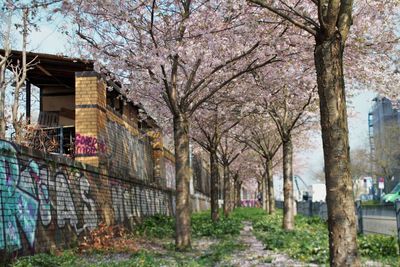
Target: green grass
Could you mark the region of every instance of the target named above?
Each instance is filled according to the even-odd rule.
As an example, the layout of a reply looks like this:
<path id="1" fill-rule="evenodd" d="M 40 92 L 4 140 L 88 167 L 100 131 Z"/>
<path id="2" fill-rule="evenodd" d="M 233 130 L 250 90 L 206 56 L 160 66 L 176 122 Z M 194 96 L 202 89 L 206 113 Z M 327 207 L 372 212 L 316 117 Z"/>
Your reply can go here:
<path id="1" fill-rule="evenodd" d="M 288 254 L 291 258 L 310 263 L 327 264 L 329 260 L 328 236 L 327 225 L 324 221 L 317 217 L 310 217 L 296 216 L 296 230 L 288 232 L 282 229 L 282 213 L 279 209 L 274 215 L 268 215 L 260 208 L 239 208 L 234 211 L 229 218 L 222 217 L 218 222 L 213 223 L 210 218 L 209 212 L 203 212 L 192 215 L 192 234 L 194 238 L 209 237 L 217 242 L 213 244 L 205 251 L 192 250 L 187 252 L 176 252 L 172 240 L 174 233 L 174 219 L 159 215 L 147 218 L 137 229 L 137 234 L 149 238 L 167 238 L 164 248 L 168 251 L 165 256 L 156 251 L 147 251 L 141 250 L 126 259 L 113 260 L 113 254 L 108 252 L 91 254 L 87 257 L 83 257 L 72 250 L 64 251 L 61 255 L 43 254 L 27 257 L 22 257 L 12 264 L 13 267 L 47 267 L 58 266 L 62 267 L 71 266 L 94 267 L 157 266 L 197 267 L 204 266 L 212 266 L 226 262 L 238 251 L 245 249 L 236 239 L 242 226 L 241 221 L 252 221 L 255 234 L 258 239 L 263 242 L 267 249 L 277 251 Z M 395 237 L 379 235 L 363 235 L 358 237 L 359 251 L 364 260 L 374 260 L 392 266 L 400 266 L 398 254 L 397 241 Z M 272 262 L 272 258 L 266 257 L 264 263 Z M 98 262 L 92 260 L 98 258 Z"/>
<path id="2" fill-rule="evenodd" d="M 32 256 L 19 258 L 11 267 L 51 267 L 55 266 L 66 267 L 129 267 L 144 266 L 155 267 L 168 266 L 187 267 L 214 266 L 219 262 L 229 259 L 233 253 L 244 248 L 244 245 L 231 238 L 226 239 L 222 239 L 218 242 L 214 244 L 206 251 L 179 252 L 171 251 L 166 255 L 162 255 L 155 252 L 142 250 L 130 256 L 129 259 L 115 260 L 110 260 L 112 253 L 106 254 L 101 253 L 97 254 L 95 253 L 90 255 L 90 259 L 83 257 L 72 250 L 64 251 L 61 255 L 47 254 L 39 254 Z"/>
<path id="3" fill-rule="evenodd" d="M 241 220 L 233 217 L 225 218 L 224 216 L 220 216 L 219 220 L 217 222 L 213 222 L 210 217 L 210 212 L 204 212 L 196 213 L 192 215 L 192 233 L 194 237 L 212 237 L 219 238 L 226 237 L 227 235 L 238 236 L 242 227 Z"/>
<path id="4" fill-rule="evenodd" d="M 284 252 L 293 258 L 302 261 L 311 263 L 326 264 L 329 262 L 329 243 L 327 225 L 324 221 L 317 217 L 312 217 L 296 216 L 296 227 L 294 231 L 287 232 L 281 228 L 282 222 L 282 212 L 278 211 L 275 215 L 267 215 L 256 218 L 253 225 L 257 238 L 263 242 L 267 249 Z M 360 253 L 365 260 L 369 260 L 378 261 L 393 266 L 399 266 L 398 256 L 397 252 L 398 250 L 395 237 L 380 235 L 363 235 L 358 237 L 359 249 Z"/>
<path id="5" fill-rule="evenodd" d="M 216 222 L 213 222 L 210 217 L 210 212 L 208 211 L 192 214 L 191 219 L 192 233 L 193 237 L 212 237 L 219 238 L 224 237 L 227 235 L 238 235 L 242 226 L 240 219 L 232 217 L 226 218 L 220 215 L 220 219 Z M 136 233 L 142 236 L 161 238 L 173 238 L 175 231 L 175 222 L 174 218 L 161 215 L 155 215 L 145 219 L 142 224 L 138 225 L 137 228 Z"/>
<path id="6" fill-rule="evenodd" d="M 11 265 L 14 267 L 51 267 L 56 266 L 65 267 L 69 266 L 98 267 L 153 266 L 187 266 L 191 267 L 204 266 L 213 266 L 219 261 L 227 259 L 235 251 L 244 248 L 234 238 L 239 235 L 242 226 L 240 217 L 234 217 L 226 218 L 221 215 L 217 222 L 212 222 L 209 211 L 196 213 L 191 216 L 192 234 L 193 238 L 210 237 L 219 240 L 206 251 L 174 252 L 174 243 L 167 243 L 163 246 L 169 251 L 168 255 L 157 254 L 157 252 L 141 250 L 129 258 L 116 261 L 104 260 L 107 256 L 111 256 L 116 253 L 111 252 L 93 251 L 90 255 L 91 261 L 85 260 L 79 254 L 72 250 L 65 250 L 61 255 L 47 254 L 39 254 L 32 256 L 20 258 Z M 171 240 L 174 236 L 175 224 L 174 218 L 161 215 L 156 215 L 147 218 L 137 227 L 135 233 L 136 235 L 150 239 L 154 238 Z M 98 262 L 93 263 L 93 259 L 97 259 Z"/>
<path id="7" fill-rule="evenodd" d="M 13 267 L 52 267 L 57 266 L 61 267 L 78 266 L 82 266 L 82 262 L 74 251 L 70 250 L 66 250 L 60 255 L 55 255 L 50 253 L 48 254 L 43 253 L 32 256 L 21 257 L 15 262 L 10 265 Z"/>
<path id="8" fill-rule="evenodd" d="M 253 222 L 253 223 L 267 215 L 265 211 L 259 208 L 252 208 L 248 207 L 250 208 L 237 208 L 232 212 L 231 217 L 240 221 L 249 221 Z"/>

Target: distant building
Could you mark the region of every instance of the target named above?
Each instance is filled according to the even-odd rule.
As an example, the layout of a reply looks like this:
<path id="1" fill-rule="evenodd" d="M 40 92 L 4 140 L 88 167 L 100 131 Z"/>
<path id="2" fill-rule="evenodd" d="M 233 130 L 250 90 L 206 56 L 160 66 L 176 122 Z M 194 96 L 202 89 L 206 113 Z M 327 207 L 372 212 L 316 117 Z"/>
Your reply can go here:
<path id="1" fill-rule="evenodd" d="M 389 192 L 400 180 L 400 110 L 400 100 L 391 100 L 385 97 L 378 96 L 373 99 L 374 103 L 370 110 L 368 119 L 369 127 L 369 133 L 371 153 L 371 169 L 370 171 L 376 178 L 380 176 L 385 178 L 385 187 L 384 192 Z"/>

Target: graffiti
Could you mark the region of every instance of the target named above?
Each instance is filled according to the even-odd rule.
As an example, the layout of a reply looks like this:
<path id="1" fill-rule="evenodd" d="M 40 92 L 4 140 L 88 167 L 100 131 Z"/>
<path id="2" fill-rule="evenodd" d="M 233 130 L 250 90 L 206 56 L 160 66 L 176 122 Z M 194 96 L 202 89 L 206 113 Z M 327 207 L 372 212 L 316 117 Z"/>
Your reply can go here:
<path id="1" fill-rule="evenodd" d="M 55 178 L 56 184 L 56 199 L 57 219 L 57 223 L 59 227 L 64 227 L 66 224 L 67 219 L 70 225 L 77 229 L 78 220 L 73 200 L 71 194 L 66 176 L 62 173 L 58 173 Z"/>
<path id="2" fill-rule="evenodd" d="M 154 215 L 158 213 L 160 214 L 171 215 L 168 203 L 168 195 L 160 190 L 150 189 L 146 189 L 142 187 L 138 187 L 124 188 L 120 185 L 112 185 L 111 191 L 112 193 L 112 200 L 115 219 L 116 221 L 121 222 L 127 220 L 133 216 L 137 217 Z"/>
<path id="3" fill-rule="evenodd" d="M 80 192 L 82 200 L 84 203 L 84 210 L 83 214 L 84 220 L 84 227 L 82 228 L 86 228 L 90 230 L 94 230 L 97 227 L 98 223 L 98 218 L 97 214 L 96 207 L 94 200 L 89 197 L 90 187 L 90 186 L 89 182 L 85 176 L 81 176 L 80 179 Z"/>
<path id="4" fill-rule="evenodd" d="M 34 184 L 29 176 L 24 173 L 21 176 L 20 167 L 17 157 L 17 152 L 14 146 L 7 142 L 0 142 L 0 197 L 1 201 L 0 220 L 0 249 L 14 250 L 22 248 L 18 224 L 20 227 L 21 231 L 25 236 L 30 246 L 32 247 L 35 239 L 35 233 L 39 206 L 39 202 L 35 195 L 35 191 Z"/>
<path id="5" fill-rule="evenodd" d="M 112 187 L 111 191 L 112 193 L 112 198 L 115 220 L 119 222 L 123 222 L 124 220 L 124 212 L 123 197 L 121 185 L 116 187 Z"/>
<path id="6" fill-rule="evenodd" d="M 52 181 L 46 166 L 42 165 L 40 166 L 36 161 L 29 159 L 26 164 L 18 158 L 18 149 L 8 142 L 0 140 L 0 250 L 14 251 L 22 248 L 22 236 L 25 238 L 30 248 L 34 247 L 36 231 L 38 227 L 39 220 L 43 226 L 49 226 L 52 221 L 52 216 L 51 209 L 54 208 L 57 214 L 57 227 L 64 227 L 67 222 L 74 228 L 77 234 L 81 233 L 85 228 L 92 230 L 97 226 L 97 214 L 94 201 L 88 197 L 90 186 L 86 177 L 80 176 L 80 190 L 81 202 L 84 203 L 83 214 L 83 218 L 84 224 L 82 228 L 77 227 L 79 222 L 67 177 L 64 172 L 58 172 Z M 50 196 L 50 187 L 54 188 L 55 196 L 55 205 L 53 205 Z"/>
<path id="7" fill-rule="evenodd" d="M 50 249 L 50 246 L 62 247 L 69 244 L 75 240 L 74 236 L 83 235 L 97 227 L 101 222 L 105 222 L 110 206 L 114 214 L 111 223 L 130 223 L 131 219 L 160 213 L 167 215 L 173 215 L 175 211 L 174 194 L 171 192 L 145 185 L 106 176 L 92 170 L 81 167 L 69 159 L 59 159 L 53 156 L 45 156 L 21 149 L 6 141 L 0 140 L 0 250 L 9 253 L 17 251 L 21 254 L 32 253 L 39 247 L 41 251 Z"/>
<path id="8" fill-rule="evenodd" d="M 99 140 L 95 137 L 87 136 L 77 133 L 75 137 L 75 154 L 80 155 L 86 155 L 90 156 L 97 155 L 97 153 L 106 153 L 106 146 L 104 142 Z"/>

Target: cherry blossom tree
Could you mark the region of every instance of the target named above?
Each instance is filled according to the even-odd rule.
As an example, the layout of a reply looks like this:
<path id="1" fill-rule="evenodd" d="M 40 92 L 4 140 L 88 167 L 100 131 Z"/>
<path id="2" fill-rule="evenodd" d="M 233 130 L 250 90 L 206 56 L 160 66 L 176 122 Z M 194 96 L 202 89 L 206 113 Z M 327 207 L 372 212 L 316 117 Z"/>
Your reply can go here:
<path id="1" fill-rule="evenodd" d="M 259 169 L 259 164 L 258 160 L 255 160 L 257 157 L 255 153 L 249 149 L 247 149 L 242 153 L 234 160 L 230 166 L 230 170 L 235 187 L 234 186 L 236 207 L 240 207 L 241 203 L 241 196 L 242 186 L 253 188 L 255 192 L 256 191 L 254 187 L 257 182 L 257 173 L 254 171 Z"/>
<path id="2" fill-rule="evenodd" d="M 207 102 L 195 113 L 193 120 L 192 139 L 208 152 L 210 156 L 211 192 L 211 217 L 213 221 L 217 221 L 219 217 L 218 208 L 218 193 L 220 176 L 219 171 L 219 164 L 221 161 L 223 168 L 224 181 L 224 213 L 227 217 L 228 211 L 229 195 L 229 165 L 232 159 L 229 158 L 228 151 L 224 150 L 223 156 L 220 160 L 218 159 L 219 146 L 223 137 L 226 137 L 230 130 L 236 126 L 239 122 L 240 118 L 232 112 L 231 108 L 237 105 L 228 103 L 222 99 L 217 98 Z M 225 190 L 227 186 L 228 191 Z"/>
<path id="3" fill-rule="evenodd" d="M 241 144 L 235 136 L 235 133 L 228 133 L 221 138 L 218 151 L 220 161 L 223 167 L 224 179 L 224 208 L 223 206 L 224 215 L 227 217 L 233 209 L 235 205 L 235 184 L 240 187 L 239 180 L 240 182 L 238 173 L 232 173 L 230 167 L 235 161 L 240 160 L 239 156 L 242 155 L 247 148 L 247 145 Z"/>
<path id="4" fill-rule="evenodd" d="M 286 24 L 290 24 L 307 34 L 300 40 L 305 44 L 312 44 L 314 48 L 314 65 L 317 76 L 318 92 L 320 103 L 320 115 L 324 152 L 327 195 L 329 233 L 330 241 L 330 260 L 331 266 L 360 266 L 360 262 L 357 248 L 354 204 L 352 190 L 352 183 L 349 164 L 349 148 L 344 74 L 348 74 L 348 80 L 358 81 L 362 83 L 363 75 L 378 84 L 382 84 L 382 73 L 396 81 L 400 76 L 389 72 L 393 69 L 388 62 L 385 52 L 393 48 L 396 38 L 394 30 L 396 24 L 389 21 L 399 12 L 395 9 L 399 1 L 372 1 L 362 0 L 354 2 L 350 0 L 314 0 L 306 1 L 284 0 L 279 1 L 261 0 L 248 0 L 269 12 L 269 18 Z M 366 63 L 381 67 L 379 69 L 367 67 Z M 350 53 L 345 53 L 346 43 L 348 48 Z M 344 71 L 344 62 L 349 63 Z M 349 30 L 353 24 L 353 33 Z M 389 71 L 383 69 L 388 66 Z M 387 88 L 392 87 L 386 83 Z M 384 43 L 382 38 L 387 39 Z"/>
<path id="5" fill-rule="evenodd" d="M 189 249 L 190 245 L 189 160 L 189 139 L 190 119 L 194 112 L 217 92 L 241 76 L 276 61 L 274 51 L 268 47 L 267 37 L 261 42 L 254 38 L 254 32 L 262 29 L 252 22 L 247 7 L 238 6 L 230 1 L 165 0 L 161 1 L 110 1 L 80 0 L 78 1 L 64 1 L 62 10 L 72 15 L 73 23 L 77 26 L 76 33 L 82 40 L 80 44 L 81 49 L 97 61 L 96 69 L 103 72 L 113 79 L 117 80 L 128 93 L 132 101 L 143 103 L 150 113 L 172 117 L 173 123 L 176 165 L 176 249 L 181 250 Z"/>
<path id="6" fill-rule="evenodd" d="M 260 182 L 262 195 L 263 197 L 262 206 L 265 211 L 271 214 L 275 212 L 274 190 L 273 179 L 273 162 L 282 144 L 280 136 L 273 123 L 272 119 L 264 114 L 257 114 L 248 117 L 244 123 L 246 130 L 243 136 L 239 136 L 240 140 L 246 144 L 250 148 L 257 153 L 260 159 Z"/>
<path id="7" fill-rule="evenodd" d="M 307 122 L 308 116 L 305 116 L 308 108 L 312 103 L 315 95 L 313 90 L 309 90 L 308 95 L 305 99 L 298 98 L 300 96 L 288 91 L 286 86 L 282 89 L 281 96 L 270 103 L 266 103 L 269 114 L 275 123 L 277 129 L 281 138 L 283 155 L 283 179 L 284 183 L 283 187 L 284 191 L 284 205 L 283 228 L 286 230 L 294 230 L 294 218 L 295 212 L 293 190 L 293 144 L 292 135 L 294 130 Z"/>

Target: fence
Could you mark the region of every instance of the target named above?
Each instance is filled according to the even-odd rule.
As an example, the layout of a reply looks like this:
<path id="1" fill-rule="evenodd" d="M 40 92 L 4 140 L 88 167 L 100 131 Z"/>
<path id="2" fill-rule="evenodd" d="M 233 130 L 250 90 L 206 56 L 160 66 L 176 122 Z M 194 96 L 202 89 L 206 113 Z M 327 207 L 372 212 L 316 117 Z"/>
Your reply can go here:
<path id="1" fill-rule="evenodd" d="M 397 236 L 400 245 L 400 200 L 394 204 L 390 203 L 379 205 L 361 205 L 361 201 L 357 201 L 356 203 L 357 228 L 359 233 L 366 234 L 380 234 Z M 326 202 L 320 202 L 302 201 L 297 203 L 297 213 L 306 216 L 317 216 L 325 220 L 328 218 L 327 207 Z M 283 208 L 283 201 L 276 201 L 276 208 Z"/>
<path id="2" fill-rule="evenodd" d="M 111 224 L 123 224 L 130 228 L 134 227 L 141 217 L 156 214 L 162 214 L 171 215 L 175 213 L 175 192 L 170 189 L 150 184 L 142 180 L 129 177 L 123 178 L 110 176 L 100 172 L 99 169 L 76 162 L 68 158 L 51 155 L 16 146 L 6 141 L 0 140 L 0 254 L 28 254 L 47 251 L 54 248 L 62 248 L 69 247 L 81 237 L 102 223 Z M 201 203 L 193 203 L 193 209 L 201 209 L 207 206 L 207 199 L 203 196 L 196 196 L 192 199 Z"/>

